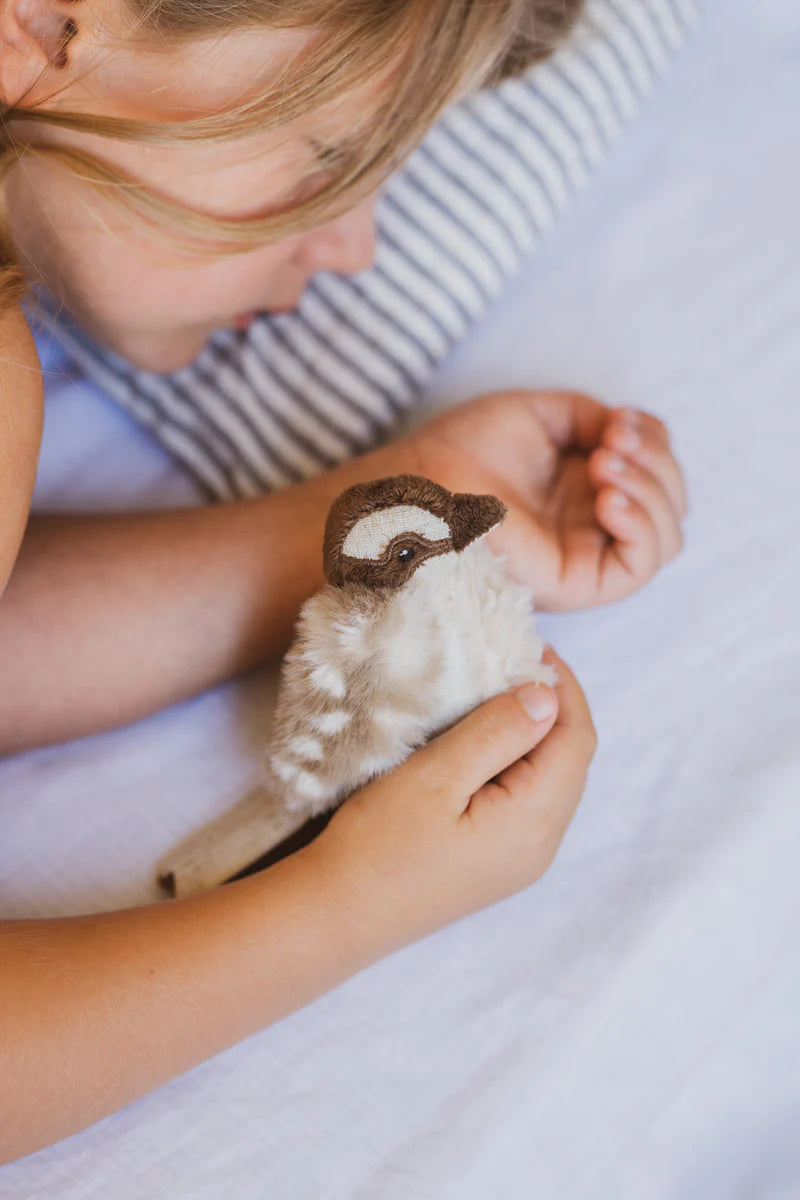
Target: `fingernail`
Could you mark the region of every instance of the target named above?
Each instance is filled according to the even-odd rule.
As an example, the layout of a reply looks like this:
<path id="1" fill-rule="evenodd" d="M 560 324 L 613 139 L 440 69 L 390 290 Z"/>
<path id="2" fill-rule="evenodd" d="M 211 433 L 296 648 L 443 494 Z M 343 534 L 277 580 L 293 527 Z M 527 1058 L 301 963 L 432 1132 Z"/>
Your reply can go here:
<path id="1" fill-rule="evenodd" d="M 547 719 L 552 715 L 555 705 L 554 698 L 551 693 L 539 685 L 526 685 L 517 691 L 518 697 L 533 721 L 538 723 Z"/>
<path id="2" fill-rule="evenodd" d="M 629 504 L 629 499 L 621 492 L 615 491 L 611 494 L 610 503 L 616 507 L 623 508 L 627 508 Z"/>
<path id="3" fill-rule="evenodd" d="M 640 415 L 637 411 L 630 408 L 624 408 L 619 411 L 619 417 L 623 423 L 632 429 L 638 429 L 640 422 Z"/>
<path id="4" fill-rule="evenodd" d="M 625 465 L 624 460 L 613 454 L 608 456 L 607 463 L 608 470 L 614 473 L 622 473 L 625 469 Z"/>
<path id="5" fill-rule="evenodd" d="M 618 430 L 615 436 L 616 445 L 621 449 L 625 451 L 635 451 L 641 444 L 640 434 L 627 424 Z"/>

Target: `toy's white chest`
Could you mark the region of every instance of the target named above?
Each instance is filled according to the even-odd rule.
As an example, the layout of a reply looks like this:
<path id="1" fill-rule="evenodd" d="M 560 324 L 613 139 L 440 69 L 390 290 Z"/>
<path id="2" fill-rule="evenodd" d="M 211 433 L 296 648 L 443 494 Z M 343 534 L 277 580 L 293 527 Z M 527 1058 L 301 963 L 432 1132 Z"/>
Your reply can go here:
<path id="1" fill-rule="evenodd" d="M 436 727 L 445 726 L 486 699 L 515 684 L 530 679 L 550 680 L 550 671 L 541 663 L 542 641 L 537 635 L 528 591 L 507 578 L 501 561 L 480 541 L 458 555 L 447 555 L 426 563 L 386 610 L 376 642 L 382 647 L 375 664 L 389 688 L 394 680 L 402 687 L 415 678 L 429 691 L 426 706 Z"/>
<path id="2" fill-rule="evenodd" d="M 507 579 L 503 563 L 479 542 L 460 552 L 441 555 L 421 565 L 408 583 L 390 596 L 329 587 L 307 602 L 301 617 L 297 642 L 285 661 L 270 763 L 288 808 L 321 811 L 369 779 L 403 761 L 413 749 L 493 695 L 525 680 L 552 682 L 552 670 L 541 662 L 542 643 L 537 634 L 528 591 Z"/>

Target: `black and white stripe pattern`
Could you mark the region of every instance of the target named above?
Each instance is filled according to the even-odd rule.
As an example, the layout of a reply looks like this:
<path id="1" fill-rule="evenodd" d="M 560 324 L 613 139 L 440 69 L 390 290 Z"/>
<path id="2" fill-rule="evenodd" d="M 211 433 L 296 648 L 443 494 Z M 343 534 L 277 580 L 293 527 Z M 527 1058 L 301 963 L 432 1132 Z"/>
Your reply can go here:
<path id="1" fill-rule="evenodd" d="M 644 99 L 694 19 L 698 0 L 590 0 L 586 17 L 568 44 L 546 63 L 450 109 L 390 183 L 378 206 L 378 243 L 374 266 L 353 279 L 324 274 L 314 277 L 295 313 L 257 319 L 246 332 L 220 331 L 192 366 L 164 376 L 138 370 L 93 344 L 70 323 L 55 321 L 56 333 L 78 365 L 112 397 L 152 431 L 213 498 L 246 497 L 302 479 L 368 448 L 384 435 L 421 390 L 439 361 L 495 298 L 521 261 L 548 229 Z"/>

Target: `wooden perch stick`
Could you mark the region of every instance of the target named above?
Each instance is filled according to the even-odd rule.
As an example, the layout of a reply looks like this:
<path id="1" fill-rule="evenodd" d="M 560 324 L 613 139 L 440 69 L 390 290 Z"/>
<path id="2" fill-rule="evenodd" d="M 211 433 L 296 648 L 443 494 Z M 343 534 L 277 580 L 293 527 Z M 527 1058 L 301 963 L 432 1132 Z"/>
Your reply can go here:
<path id="1" fill-rule="evenodd" d="M 263 789 L 252 792 L 231 810 L 194 833 L 176 846 L 162 859 L 157 868 L 159 882 L 172 896 L 181 897 L 214 887 L 239 874 L 293 834 L 307 822 L 307 814 L 294 814 L 272 802 Z"/>

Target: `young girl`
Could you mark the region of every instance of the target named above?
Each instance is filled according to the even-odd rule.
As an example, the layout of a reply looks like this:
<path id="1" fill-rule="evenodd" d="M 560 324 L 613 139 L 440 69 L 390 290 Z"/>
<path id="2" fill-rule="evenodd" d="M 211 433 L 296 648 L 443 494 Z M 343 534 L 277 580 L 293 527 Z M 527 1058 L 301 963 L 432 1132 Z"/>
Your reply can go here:
<path id="1" fill-rule="evenodd" d="M 330 500 L 353 481 L 414 470 L 460 490 L 496 492 L 512 511 L 494 540 L 521 580 L 536 579 L 539 606 L 563 610 L 611 601 L 639 587 L 679 550 L 684 501 L 681 477 L 660 421 L 576 395 L 517 393 L 480 398 L 403 439 L 296 487 L 247 502 L 141 515 L 27 518 L 40 433 L 41 389 L 35 349 L 18 305 L 23 278 L 45 303 L 61 305 L 99 341 L 144 368 L 164 371 L 192 361 L 214 329 L 243 326 L 254 311 L 290 309 L 315 270 L 358 271 L 371 261 L 374 189 L 450 98 L 548 52 L 573 23 L 579 4 L 538 0 L 386 0 L 382 3 L 254 0 L 3 0 L 0 9 L 3 199 L 0 355 L 0 752 L 110 728 L 193 694 L 284 649 L 300 602 L 319 585 L 321 530 Z M 532 883 L 549 865 L 578 801 L 595 742 L 585 698 L 566 665 L 559 662 L 557 690 L 528 686 L 494 699 L 346 803 L 314 843 L 260 875 L 190 900 L 71 920 L 16 921 L 0 924 L 0 1143 L 5 1160 L 23 1155 L 98 1119 L 315 997 L 395 948 Z"/>

